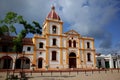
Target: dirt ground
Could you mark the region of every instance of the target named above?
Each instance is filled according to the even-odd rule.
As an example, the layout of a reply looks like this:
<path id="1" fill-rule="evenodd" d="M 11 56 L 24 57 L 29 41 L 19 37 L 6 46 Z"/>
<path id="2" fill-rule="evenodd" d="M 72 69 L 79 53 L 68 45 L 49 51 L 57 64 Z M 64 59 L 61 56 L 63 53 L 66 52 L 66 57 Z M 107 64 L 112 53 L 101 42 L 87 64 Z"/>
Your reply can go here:
<path id="1" fill-rule="evenodd" d="M 110 70 L 96 71 L 47 71 L 49 72 L 45 71 L 44 73 L 44 70 L 41 74 L 41 72 L 36 72 L 30 73 L 32 72 L 26 72 L 25 74 L 28 80 L 120 80 L 120 71 L 116 69 L 117 70 L 113 69 L 115 70 Z M 3 71 L 1 72 L 0 73 L 0 80 L 5 80 L 5 79 L 7 75 L 7 72 Z M 17 72 L 13 75 L 17 75 L 20 79 L 20 73 Z M 14 73 L 10 72 L 8 74 L 11 75 Z M 19 78 L 18 80 L 20 80 Z"/>

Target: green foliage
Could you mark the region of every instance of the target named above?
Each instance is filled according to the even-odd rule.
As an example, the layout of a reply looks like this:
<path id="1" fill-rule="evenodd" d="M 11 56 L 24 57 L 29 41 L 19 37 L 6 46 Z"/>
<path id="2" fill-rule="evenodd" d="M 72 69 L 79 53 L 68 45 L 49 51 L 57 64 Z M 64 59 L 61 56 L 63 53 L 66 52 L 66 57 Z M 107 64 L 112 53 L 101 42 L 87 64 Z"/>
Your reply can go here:
<path id="1" fill-rule="evenodd" d="M 23 45 L 22 44 L 22 39 L 25 38 L 28 33 L 37 34 L 41 34 L 42 33 L 41 29 L 42 29 L 38 22 L 34 21 L 32 22 L 34 23 L 30 24 L 25 20 L 24 20 L 22 16 L 17 14 L 17 13 L 12 12 L 8 12 L 3 20 L 0 20 L 0 34 L 3 35 L 7 33 L 8 35 L 12 33 L 15 33 L 16 34 L 16 38 L 13 39 L 14 46 L 13 49 L 15 52 L 21 52 L 22 50 Z M 25 28 L 18 33 L 17 34 L 16 29 L 14 25 L 14 24 L 18 23 L 16 24 L 22 24 L 24 27 Z"/>
<path id="2" fill-rule="evenodd" d="M 9 29 L 8 29 L 7 25 L 3 25 L 1 28 L 2 31 L 4 32 L 8 32 Z"/>
<path id="3" fill-rule="evenodd" d="M 36 34 L 34 33 L 41 34 L 42 33 L 41 29 L 42 29 L 38 22 L 34 21 L 33 22 L 34 25 L 27 23 L 27 21 L 23 21 L 25 20 L 22 21 L 19 23 L 23 25 L 25 29 L 27 34 L 29 33 Z"/>
<path id="4" fill-rule="evenodd" d="M 1 27 L 0 25 L 1 29 L 2 27 L 1 32 L 3 34 L 7 32 L 10 36 L 11 33 L 15 33 L 17 35 L 16 29 L 14 25 L 14 24 L 18 23 L 23 20 L 22 16 L 18 15 L 17 14 L 17 13 L 12 12 L 8 12 L 3 20 L 0 20 L 0 23 Z M 6 29 L 6 27 L 7 27 L 7 28 Z"/>
<path id="5" fill-rule="evenodd" d="M 22 42 L 21 38 L 14 38 L 13 41 L 14 44 L 13 49 L 14 52 L 22 52 L 22 49 L 23 45 L 22 47 Z"/>
<path id="6" fill-rule="evenodd" d="M 5 17 L 4 21 L 6 24 L 10 24 L 18 22 L 17 21 L 17 14 L 12 12 L 8 12 Z"/>
<path id="7" fill-rule="evenodd" d="M 9 28 L 10 32 L 15 32 L 17 35 L 16 28 L 12 25 L 10 25 L 10 30 Z"/>

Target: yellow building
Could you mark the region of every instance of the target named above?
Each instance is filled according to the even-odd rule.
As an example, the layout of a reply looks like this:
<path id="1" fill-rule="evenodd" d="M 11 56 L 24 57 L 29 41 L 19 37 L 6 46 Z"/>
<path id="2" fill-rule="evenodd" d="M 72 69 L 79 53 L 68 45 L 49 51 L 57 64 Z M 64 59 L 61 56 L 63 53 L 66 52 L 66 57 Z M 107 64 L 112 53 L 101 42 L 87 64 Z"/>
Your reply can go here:
<path id="1" fill-rule="evenodd" d="M 75 68 L 95 68 L 96 66 L 95 50 L 94 43 L 94 39 L 90 37 L 84 37 L 74 30 L 71 30 L 67 32 L 63 33 L 63 23 L 59 16 L 55 11 L 55 7 L 53 6 L 51 9 L 50 13 L 49 13 L 44 22 L 42 29 L 42 35 L 35 34 L 33 38 L 31 39 L 29 38 L 25 39 L 24 46 L 23 45 L 24 57 L 20 54 L 17 55 L 17 59 L 15 53 L 6 53 L 0 52 L 0 65 L 2 65 L 0 68 L 4 69 L 5 67 L 3 67 L 5 62 L 8 61 L 6 57 L 9 57 L 9 64 L 10 62 L 12 63 L 8 65 L 12 67 L 7 67 L 8 68 L 12 69 L 17 68 L 15 69 L 20 69 L 22 65 L 22 61 L 24 58 L 24 68 L 29 69 L 33 68 L 31 66 L 33 63 L 37 69 L 45 69 L 47 66 L 49 69 L 53 69 L 60 68 L 58 69 Z"/>

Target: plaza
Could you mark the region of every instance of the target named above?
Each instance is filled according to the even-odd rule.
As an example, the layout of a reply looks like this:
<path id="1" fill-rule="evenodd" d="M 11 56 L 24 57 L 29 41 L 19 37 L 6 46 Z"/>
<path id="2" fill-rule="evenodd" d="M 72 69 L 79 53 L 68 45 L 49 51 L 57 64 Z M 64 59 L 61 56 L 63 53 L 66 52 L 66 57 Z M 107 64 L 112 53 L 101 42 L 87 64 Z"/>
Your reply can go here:
<path id="1" fill-rule="evenodd" d="M 61 70 L 57 71 L 49 70 L 47 71 L 43 70 L 35 71 L 31 73 L 31 71 L 26 71 L 26 74 L 27 80 L 74 80 L 72 79 L 77 80 L 88 80 L 86 79 L 93 80 L 119 80 L 120 78 L 120 73 L 119 69 L 114 69 L 100 70 L 96 69 L 98 70 L 93 69 L 95 70 L 79 70 L 73 69 L 75 70 Z M 7 73 L 5 72 L 0 72 L 0 80 L 5 80 L 6 76 Z M 19 71 L 16 71 L 15 74 L 16 75 L 19 77 Z M 12 74 L 12 72 L 8 73 L 11 74 Z"/>

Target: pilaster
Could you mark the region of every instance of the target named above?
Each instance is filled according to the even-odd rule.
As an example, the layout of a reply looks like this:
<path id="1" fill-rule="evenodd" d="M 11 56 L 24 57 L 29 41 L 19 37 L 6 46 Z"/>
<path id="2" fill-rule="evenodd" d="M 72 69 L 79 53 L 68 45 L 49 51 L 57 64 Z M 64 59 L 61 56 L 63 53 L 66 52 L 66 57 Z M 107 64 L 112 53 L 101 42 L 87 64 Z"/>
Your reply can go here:
<path id="1" fill-rule="evenodd" d="M 86 57 L 85 50 L 85 46 L 84 39 L 82 39 L 82 44 L 83 52 L 84 64 L 86 64 Z"/>
<path id="2" fill-rule="evenodd" d="M 37 47 L 36 46 L 37 44 L 35 36 L 33 39 L 33 42 L 35 46 L 34 47 L 33 60 L 33 64 L 37 65 L 36 64 L 37 59 L 36 61 L 37 57 L 36 58 L 37 51 L 36 53 Z"/>
<path id="3" fill-rule="evenodd" d="M 80 40 L 79 39 L 77 40 L 78 44 L 78 59 L 77 60 L 79 66 L 81 63 L 80 52 L 79 47 L 80 49 Z"/>
<path id="4" fill-rule="evenodd" d="M 46 59 L 45 57 L 46 60 L 45 61 L 46 65 L 49 65 L 49 47 L 48 49 L 49 43 L 49 35 L 48 35 L 50 32 L 50 24 L 48 20 L 46 20 Z"/>
<path id="5" fill-rule="evenodd" d="M 63 52 L 62 47 L 63 45 L 62 36 L 60 36 L 60 64 L 63 65 Z M 62 23 L 60 23 L 60 35 L 62 35 Z"/>

